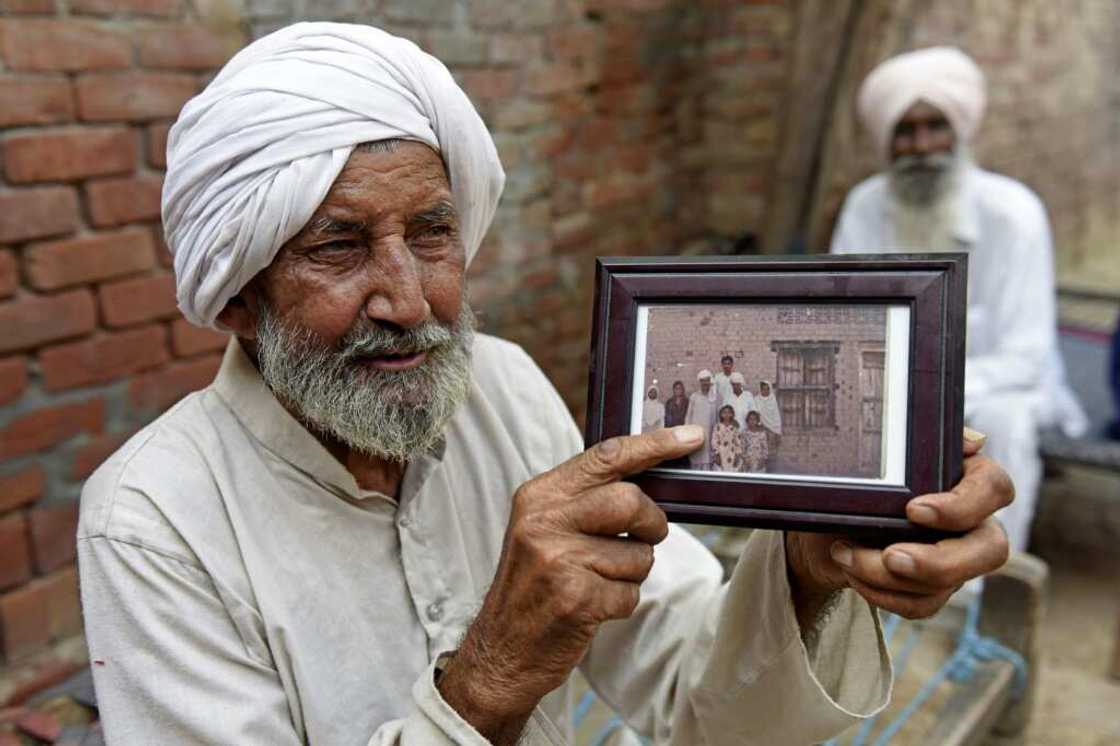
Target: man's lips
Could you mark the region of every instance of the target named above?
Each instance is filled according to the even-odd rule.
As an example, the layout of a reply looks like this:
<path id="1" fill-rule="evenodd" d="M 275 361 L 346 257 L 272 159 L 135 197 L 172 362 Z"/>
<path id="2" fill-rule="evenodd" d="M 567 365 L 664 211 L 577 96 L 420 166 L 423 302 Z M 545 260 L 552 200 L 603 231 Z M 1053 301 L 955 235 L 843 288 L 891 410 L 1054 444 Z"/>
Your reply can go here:
<path id="1" fill-rule="evenodd" d="M 399 371 L 411 369 L 423 364 L 428 356 L 426 351 L 396 355 L 364 356 L 357 359 L 360 364 L 382 371 Z"/>

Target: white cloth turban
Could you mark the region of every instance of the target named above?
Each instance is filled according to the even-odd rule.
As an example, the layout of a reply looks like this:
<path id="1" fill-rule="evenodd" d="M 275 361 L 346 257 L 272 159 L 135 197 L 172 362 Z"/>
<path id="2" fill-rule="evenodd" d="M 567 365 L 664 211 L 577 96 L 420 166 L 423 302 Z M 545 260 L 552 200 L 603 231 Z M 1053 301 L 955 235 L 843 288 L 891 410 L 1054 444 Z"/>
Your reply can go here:
<path id="1" fill-rule="evenodd" d="M 280 30 L 249 45 L 231 59 L 204 91 L 187 103 L 169 134 L 162 212 L 167 244 L 173 254 L 179 306 L 186 318 L 197 325 L 212 326 L 224 305 L 273 260 L 281 246 L 307 224 L 358 143 L 394 138 L 423 142 L 440 153 L 447 167 L 468 263 L 476 252 L 491 221 L 504 183 L 504 175 L 493 141 L 475 109 L 443 64 L 406 40 L 368 26 L 331 23 L 299 23 Z"/>
<path id="2" fill-rule="evenodd" d="M 904 113 L 919 100 L 924 100 L 944 113 L 960 142 L 967 143 L 972 140 L 983 116 L 986 103 L 986 87 L 983 73 L 970 57 L 958 49 L 950 47 L 933 47 L 899 55 L 882 63 L 867 76 L 858 94 L 857 108 L 860 118 L 874 139 L 877 153 L 889 161 L 892 133 Z"/>
<path id="3" fill-rule="evenodd" d="M 736 371 L 731 374 L 729 380 L 730 383 L 738 383 L 741 385 L 745 385 L 745 378 L 740 372 Z"/>
<path id="4" fill-rule="evenodd" d="M 697 375 L 697 380 L 702 380 L 706 378 L 709 379 L 713 376 L 710 371 L 706 369 L 702 369 L 704 370 L 699 371 Z"/>

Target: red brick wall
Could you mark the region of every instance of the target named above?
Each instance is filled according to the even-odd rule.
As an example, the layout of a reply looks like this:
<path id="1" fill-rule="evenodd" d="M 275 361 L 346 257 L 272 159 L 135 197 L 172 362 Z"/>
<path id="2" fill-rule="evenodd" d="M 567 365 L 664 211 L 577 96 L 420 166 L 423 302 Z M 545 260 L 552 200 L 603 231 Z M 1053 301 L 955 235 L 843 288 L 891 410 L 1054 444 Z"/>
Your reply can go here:
<path id="1" fill-rule="evenodd" d="M 224 336 L 191 328 L 179 318 L 158 222 L 166 130 L 181 106 L 243 42 L 243 33 L 214 19 L 202 19 L 181 0 L 0 0 L 0 705 L 30 679 L 57 674 L 58 654 L 48 652 L 51 644 L 80 632 L 76 587 L 74 534 L 79 483 L 124 439 L 184 393 L 205 384 L 215 370 Z"/>

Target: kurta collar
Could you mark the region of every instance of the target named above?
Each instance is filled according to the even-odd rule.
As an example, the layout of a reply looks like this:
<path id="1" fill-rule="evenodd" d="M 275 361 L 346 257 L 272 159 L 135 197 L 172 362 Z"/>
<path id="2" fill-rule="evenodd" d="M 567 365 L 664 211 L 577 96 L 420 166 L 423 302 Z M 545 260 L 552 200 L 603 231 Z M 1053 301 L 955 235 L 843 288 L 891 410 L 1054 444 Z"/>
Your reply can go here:
<path id="1" fill-rule="evenodd" d="M 236 338 L 232 337 L 227 347 L 218 373 L 212 386 L 242 423 L 265 448 L 318 481 L 354 500 L 368 499 L 380 494 L 361 489 L 352 474 L 316 439 L 314 435 L 285 409 L 265 383 L 259 372 Z M 444 454 L 442 444 L 435 454 L 418 458 L 407 467 L 402 487 L 409 486 L 418 489 L 417 476 L 421 484 Z M 424 468 L 413 468 L 421 464 Z"/>

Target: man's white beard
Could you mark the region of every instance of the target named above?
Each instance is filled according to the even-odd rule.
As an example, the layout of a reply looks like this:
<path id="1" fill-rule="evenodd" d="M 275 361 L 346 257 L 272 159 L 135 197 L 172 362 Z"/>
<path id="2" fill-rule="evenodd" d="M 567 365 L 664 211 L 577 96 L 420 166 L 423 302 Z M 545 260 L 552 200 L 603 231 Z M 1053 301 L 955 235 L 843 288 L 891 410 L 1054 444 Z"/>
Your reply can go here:
<path id="1" fill-rule="evenodd" d="M 418 328 L 392 331 L 372 322 L 356 325 L 336 346 L 326 347 L 311 330 L 283 322 L 263 303 L 257 334 L 259 364 L 262 377 L 275 394 L 310 429 L 332 437 L 356 451 L 402 464 L 417 455 L 431 451 L 442 438 L 444 427 L 469 394 L 471 381 L 471 352 L 476 318 L 465 301 L 457 322 L 448 326 L 432 321 Z M 401 371 L 377 371 L 360 362 L 364 357 L 426 352 L 428 358 L 418 367 Z"/>
<path id="2" fill-rule="evenodd" d="M 932 154 L 925 156 L 901 156 L 892 162 L 888 174 L 889 183 L 893 197 L 892 218 L 896 243 L 901 248 L 939 252 L 959 250 L 955 235 L 960 209 L 961 176 L 968 157 L 962 152 Z"/>

